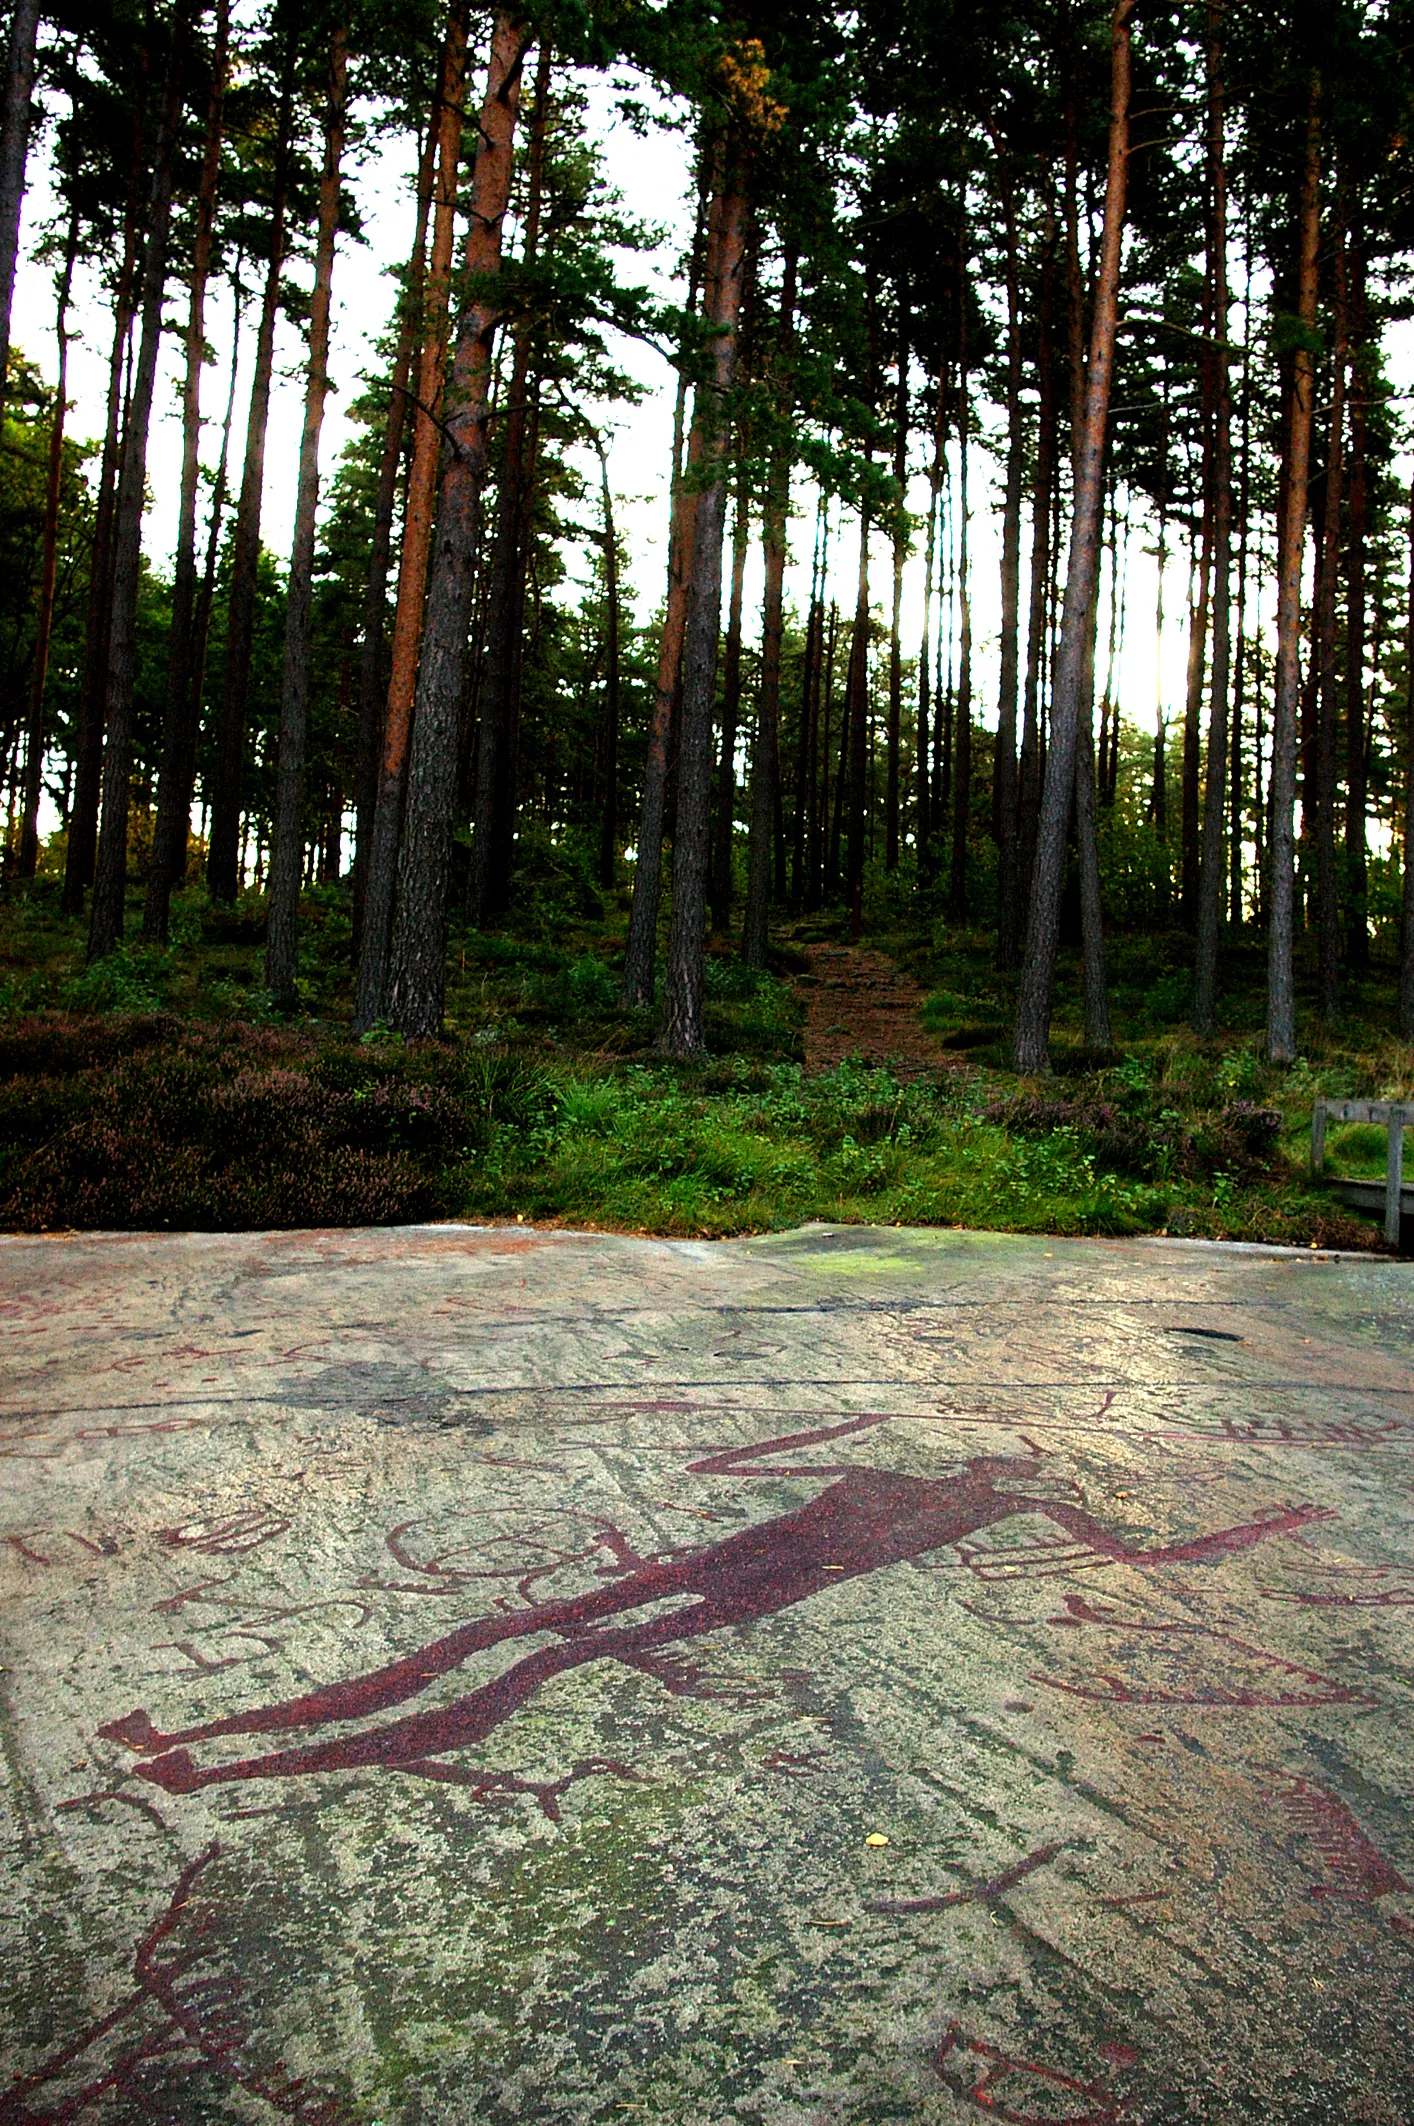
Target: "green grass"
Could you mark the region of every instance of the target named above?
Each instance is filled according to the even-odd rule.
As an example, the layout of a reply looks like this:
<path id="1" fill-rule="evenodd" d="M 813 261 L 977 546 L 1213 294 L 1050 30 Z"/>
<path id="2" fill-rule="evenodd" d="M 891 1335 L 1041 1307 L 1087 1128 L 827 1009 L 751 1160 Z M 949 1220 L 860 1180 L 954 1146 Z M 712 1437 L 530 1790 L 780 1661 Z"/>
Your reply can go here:
<path id="1" fill-rule="evenodd" d="M 723 938 L 708 964 L 707 1062 L 679 1069 L 654 1056 L 652 1016 L 619 1009 L 617 970 L 627 909 L 621 896 L 599 901 L 568 866 L 528 923 L 498 933 L 453 931 L 446 1041 L 405 1046 L 393 1037 L 352 1038 L 348 910 L 342 888 L 306 895 L 299 1018 L 275 1021 L 262 989 L 262 908 L 257 895 L 219 911 L 193 891 L 178 897 L 169 949 L 133 946 L 86 971 L 81 928 L 59 916 L 54 881 L 0 903 L 0 1222 L 13 1226 L 266 1226 L 463 1216 L 706 1236 L 758 1232 L 814 1219 L 956 1225 L 1060 1233 L 1175 1233 L 1353 1247 L 1378 1245 L 1378 1232 L 1305 1176 L 1313 1098 L 1411 1092 L 1414 1057 L 1388 1038 L 1392 970 L 1378 967 L 1336 1032 L 1303 1021 L 1304 1056 L 1292 1071 L 1272 1071 L 1260 1055 L 1261 949 L 1241 940 L 1226 953 L 1225 1036 L 1200 1044 L 1177 1023 L 1187 1001 L 1186 939 L 1166 934 L 1109 941 L 1117 1054 L 1097 1062 L 1083 1053 L 1074 967 L 1061 965 L 1052 1080 L 1024 1084 L 1006 1066 L 1013 979 L 994 970 L 989 937 L 878 913 L 868 944 L 890 953 L 925 986 L 924 1020 L 944 1049 L 933 1081 L 907 1084 L 855 1062 L 807 1079 L 801 1068 L 801 1003 L 789 975 L 802 962 L 788 932 L 769 975 L 748 972 Z M 1383 1172 L 1383 1132 L 1331 1131 L 1333 1171 Z"/>

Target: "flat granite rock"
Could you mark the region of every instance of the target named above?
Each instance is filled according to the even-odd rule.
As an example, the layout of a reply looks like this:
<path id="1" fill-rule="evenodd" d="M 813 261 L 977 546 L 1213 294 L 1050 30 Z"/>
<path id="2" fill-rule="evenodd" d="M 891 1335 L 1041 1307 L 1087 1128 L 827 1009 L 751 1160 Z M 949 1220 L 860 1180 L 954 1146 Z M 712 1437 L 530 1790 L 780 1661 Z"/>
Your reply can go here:
<path id="1" fill-rule="evenodd" d="M 4 1789 L 0 2121 L 585 2122 L 855 2126 L 855 2122 L 1407 2121 L 1414 2113 L 1414 1544 L 1414 1268 L 1273 1251 L 824 1226 L 729 1245 L 443 1226 L 366 1232 L 17 1238 L 0 1243 Z"/>

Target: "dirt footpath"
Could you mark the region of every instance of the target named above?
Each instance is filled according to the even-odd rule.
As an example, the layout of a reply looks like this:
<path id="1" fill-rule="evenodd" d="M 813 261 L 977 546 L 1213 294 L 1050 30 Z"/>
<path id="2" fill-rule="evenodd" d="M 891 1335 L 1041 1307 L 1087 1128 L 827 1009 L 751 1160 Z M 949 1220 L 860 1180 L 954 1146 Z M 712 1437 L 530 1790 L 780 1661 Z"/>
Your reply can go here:
<path id="1" fill-rule="evenodd" d="M 960 1058 L 946 1054 L 925 1028 L 920 1017 L 925 991 L 889 959 L 864 948 L 845 944 L 815 944 L 803 948 L 810 971 L 797 979 L 807 1007 L 804 1034 L 805 1069 L 812 1074 L 826 1070 L 851 1057 L 860 1057 L 870 1065 L 890 1064 L 902 1081 L 933 1077 L 942 1069 L 963 1067 Z"/>

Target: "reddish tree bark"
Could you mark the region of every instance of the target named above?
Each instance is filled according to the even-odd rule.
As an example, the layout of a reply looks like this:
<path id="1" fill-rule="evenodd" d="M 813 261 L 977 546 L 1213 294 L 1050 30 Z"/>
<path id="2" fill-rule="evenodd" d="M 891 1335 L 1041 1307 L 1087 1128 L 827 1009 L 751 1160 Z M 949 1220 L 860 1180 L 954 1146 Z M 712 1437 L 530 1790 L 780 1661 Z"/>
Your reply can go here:
<path id="1" fill-rule="evenodd" d="M 465 99 L 467 0 L 455 0 L 449 15 L 437 105 L 437 160 L 433 212 L 433 239 L 424 292 L 412 459 L 408 477 L 387 701 L 375 804 L 367 854 L 354 1021 L 356 1031 L 364 1032 L 385 1016 L 398 854 L 437 486 L 449 297 Z"/>
<path id="2" fill-rule="evenodd" d="M 536 412 L 531 373 L 535 320 L 527 308 L 515 324 L 501 472 L 501 509 L 492 557 L 477 741 L 477 767 L 468 905 L 472 922 L 480 925 L 502 914 L 508 903 L 516 808 L 515 769 L 518 720 L 518 685 L 526 571 L 534 482 Z M 534 268 L 539 254 L 551 48 L 541 46 L 532 101 L 522 263 Z"/>
<path id="3" fill-rule="evenodd" d="M 355 793 L 355 848 L 352 881 L 352 951 L 357 962 L 361 945 L 367 877 L 378 792 L 384 709 L 389 685 L 384 666 L 387 590 L 399 477 L 403 459 L 413 358 L 421 330 L 432 187 L 442 116 L 440 96 L 444 84 L 446 39 L 418 171 L 415 233 L 401 302 L 398 337 L 389 382 L 389 398 L 372 524 L 359 667 L 359 746 Z"/>
<path id="4" fill-rule="evenodd" d="M 495 284 L 500 272 L 503 227 L 513 172 L 513 147 L 524 56 L 532 37 L 529 26 L 500 13 L 493 27 L 471 190 L 465 261 L 471 293 L 462 312 L 445 397 L 446 448 L 439 488 L 436 539 L 429 582 L 407 773 L 407 793 L 397 879 L 397 900 L 389 971 L 388 1018 L 405 1035 L 427 1035 L 440 1030 L 445 988 L 445 928 L 458 743 L 487 451 L 494 334 L 501 312 Z"/>

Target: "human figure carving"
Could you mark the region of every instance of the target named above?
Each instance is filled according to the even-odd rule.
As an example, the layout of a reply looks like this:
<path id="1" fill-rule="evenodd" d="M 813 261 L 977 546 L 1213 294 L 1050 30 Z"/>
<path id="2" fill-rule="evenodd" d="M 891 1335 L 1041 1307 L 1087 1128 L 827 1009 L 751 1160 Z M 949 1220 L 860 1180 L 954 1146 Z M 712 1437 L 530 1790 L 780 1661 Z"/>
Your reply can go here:
<path id="1" fill-rule="evenodd" d="M 808 1504 L 686 1553 L 613 1563 L 611 1585 L 473 1620 L 376 1670 L 272 1703 L 164 1734 L 141 1708 L 103 1727 L 99 1733 L 142 1754 L 139 1775 L 176 1794 L 223 1782 L 373 1767 L 417 1771 L 429 1759 L 479 1744 L 554 1676 L 603 1658 L 642 1668 L 679 1691 L 692 1687 L 664 1650 L 723 1629 L 764 1619 L 847 1580 L 954 1545 L 1018 1514 L 1043 1514 L 1073 1539 L 1106 1558 L 1146 1564 L 1199 1563 L 1243 1550 L 1328 1516 L 1324 1509 L 1295 1505 L 1248 1523 L 1155 1549 L 1129 1548 L 1075 1500 L 1046 1495 L 1040 1455 L 974 1458 L 946 1478 L 922 1478 L 874 1468 L 833 1465 L 759 1468 L 760 1458 L 862 1430 L 885 1419 L 872 1416 L 743 1448 L 720 1450 L 688 1465 L 694 1474 L 829 1475 L 833 1480 Z M 369 1717 L 405 1702 L 476 1654 L 514 1639 L 550 1633 L 558 1637 L 457 1701 L 377 1726 L 234 1761 L 198 1766 L 188 1746 L 228 1736 L 281 1734 Z M 613 1621 L 675 1596 L 685 1605 L 637 1624 Z M 617 1531 L 604 1529 L 602 1540 L 625 1554 Z"/>

